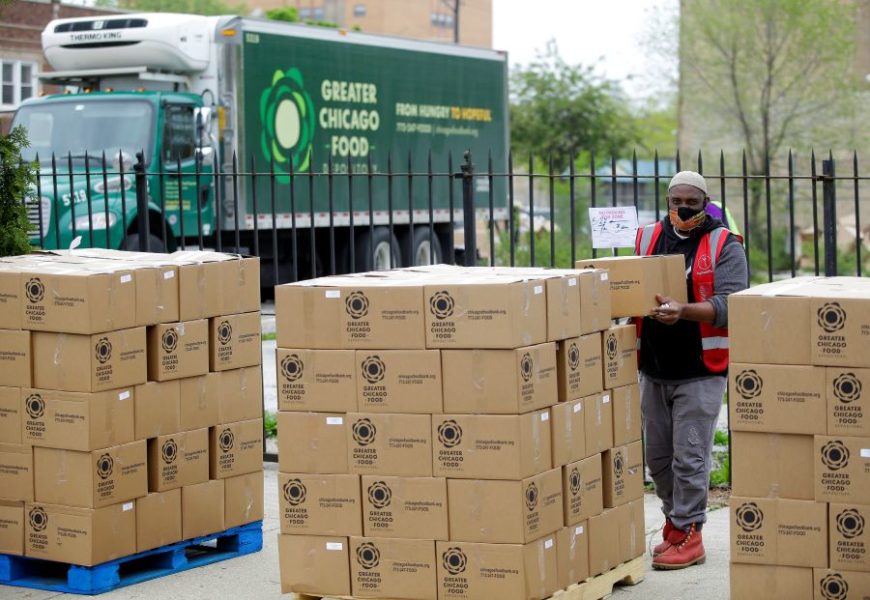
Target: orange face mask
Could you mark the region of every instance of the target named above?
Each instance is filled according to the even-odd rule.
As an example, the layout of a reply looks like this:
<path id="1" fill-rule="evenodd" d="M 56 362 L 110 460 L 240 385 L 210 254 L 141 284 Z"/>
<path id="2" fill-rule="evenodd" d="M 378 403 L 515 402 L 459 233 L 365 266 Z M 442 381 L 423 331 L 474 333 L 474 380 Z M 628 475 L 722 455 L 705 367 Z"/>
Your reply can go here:
<path id="1" fill-rule="evenodd" d="M 706 219 L 706 213 L 704 209 L 693 209 L 686 207 L 680 207 L 679 209 L 669 209 L 669 218 L 672 224 L 678 231 L 687 232 L 695 229 L 701 225 Z"/>

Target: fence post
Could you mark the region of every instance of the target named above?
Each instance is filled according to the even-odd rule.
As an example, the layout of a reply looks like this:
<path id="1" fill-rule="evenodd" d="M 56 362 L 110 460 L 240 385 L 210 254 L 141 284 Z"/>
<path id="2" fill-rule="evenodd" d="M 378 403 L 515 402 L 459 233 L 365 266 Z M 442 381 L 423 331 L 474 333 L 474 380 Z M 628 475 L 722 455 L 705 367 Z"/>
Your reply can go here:
<path id="1" fill-rule="evenodd" d="M 145 173 L 144 153 L 141 151 L 136 153 L 137 161 L 133 167 L 135 175 L 135 184 L 137 207 L 137 218 L 139 237 L 139 251 L 144 252 L 150 251 L 150 228 L 148 216 L 148 202 L 147 181 Z"/>
<path id="2" fill-rule="evenodd" d="M 475 266 L 477 262 L 476 233 L 476 220 L 473 190 L 474 168 L 472 161 L 470 150 L 466 150 L 464 154 L 464 162 L 461 166 L 463 204 L 464 231 L 465 245 L 464 266 Z"/>
<path id="3" fill-rule="evenodd" d="M 824 229 L 824 260 L 825 276 L 830 277 L 837 275 L 837 219 L 835 179 L 835 165 L 832 157 L 822 161 L 823 205 Z"/>

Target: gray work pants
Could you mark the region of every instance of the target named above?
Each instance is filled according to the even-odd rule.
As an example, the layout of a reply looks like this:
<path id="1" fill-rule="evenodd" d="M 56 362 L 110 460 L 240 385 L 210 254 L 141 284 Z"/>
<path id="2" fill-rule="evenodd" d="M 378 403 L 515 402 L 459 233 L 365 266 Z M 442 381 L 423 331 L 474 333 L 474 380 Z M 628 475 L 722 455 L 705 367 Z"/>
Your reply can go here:
<path id="1" fill-rule="evenodd" d="M 715 429 L 726 386 L 726 377 L 713 376 L 682 383 L 658 383 L 642 375 L 640 385 L 647 466 L 654 481 L 657 495 L 661 499 L 663 512 L 677 528 L 685 530 L 693 523 L 700 525 L 705 522 L 709 476 L 712 466 L 712 448 Z"/>

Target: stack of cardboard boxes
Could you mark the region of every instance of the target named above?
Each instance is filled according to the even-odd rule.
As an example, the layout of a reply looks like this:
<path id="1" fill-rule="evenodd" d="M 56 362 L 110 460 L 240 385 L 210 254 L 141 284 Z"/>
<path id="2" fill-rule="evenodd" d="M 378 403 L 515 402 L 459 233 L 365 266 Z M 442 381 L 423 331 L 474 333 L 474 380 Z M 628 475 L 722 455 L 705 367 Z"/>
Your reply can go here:
<path id="1" fill-rule="evenodd" d="M 91 565 L 262 519 L 262 394 L 258 260 L 213 253 L 137 254 L 113 251 L 83 250 L 70 253 L 39 253 L 0 261 L 0 455 L 0 552 L 81 565 Z"/>
<path id="2" fill-rule="evenodd" d="M 461 598 L 539 599 L 641 555 L 644 547 L 640 413 L 633 326 L 611 326 L 610 291 L 606 270 L 558 271 L 439 267 L 318 279 L 276 288 L 280 522 L 279 548 L 283 591 L 323 595 L 410 599 Z"/>
<path id="3" fill-rule="evenodd" d="M 862 278 L 804 278 L 753 287 L 730 298 L 731 364 L 729 378 L 729 404 L 733 443 L 733 495 L 731 499 L 731 597 L 844 599 L 866 597 L 870 592 L 870 513 L 870 411 L 866 393 L 870 388 L 870 282 Z"/>

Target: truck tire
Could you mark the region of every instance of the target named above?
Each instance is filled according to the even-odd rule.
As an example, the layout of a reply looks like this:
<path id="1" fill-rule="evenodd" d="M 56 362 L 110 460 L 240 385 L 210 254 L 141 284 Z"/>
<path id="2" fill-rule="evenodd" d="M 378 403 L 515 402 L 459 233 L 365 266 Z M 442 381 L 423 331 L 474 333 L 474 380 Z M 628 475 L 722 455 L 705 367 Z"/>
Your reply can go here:
<path id="1" fill-rule="evenodd" d="M 408 266 L 421 266 L 433 264 L 439 264 L 444 262 L 442 249 L 437 230 L 433 232 L 432 243 L 430 246 L 429 225 L 414 227 L 411 247 L 413 252 L 408 261 Z"/>
<path id="2" fill-rule="evenodd" d="M 122 244 L 122 250 L 137 252 L 140 251 L 140 237 L 139 233 L 130 233 L 125 238 Z M 148 239 L 147 251 L 152 252 L 165 252 L 164 243 L 162 239 L 150 233 Z"/>
<path id="3" fill-rule="evenodd" d="M 372 236 L 369 229 L 365 228 L 356 239 L 355 258 L 357 272 L 363 271 L 386 270 L 395 267 L 400 267 L 403 263 L 399 243 L 395 236 L 391 235 L 388 227 L 381 226 L 374 228 Z"/>

